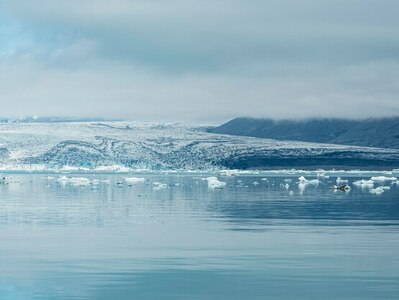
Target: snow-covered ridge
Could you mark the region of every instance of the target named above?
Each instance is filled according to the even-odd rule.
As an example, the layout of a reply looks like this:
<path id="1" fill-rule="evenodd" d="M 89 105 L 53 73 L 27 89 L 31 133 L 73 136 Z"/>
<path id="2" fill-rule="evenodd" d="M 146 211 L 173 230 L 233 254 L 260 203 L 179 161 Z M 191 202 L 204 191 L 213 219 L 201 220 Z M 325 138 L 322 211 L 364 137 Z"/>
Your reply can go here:
<path id="1" fill-rule="evenodd" d="M 386 166 L 389 170 L 399 166 L 399 150 L 319 144 L 302 142 L 288 142 L 254 138 L 230 136 L 208 133 L 203 128 L 181 124 L 171 124 L 124 122 L 69 122 L 65 123 L 34 123 L 0 124 L 0 169 L 36 170 L 78 168 L 93 170 L 151 169 L 156 170 L 184 169 L 189 170 L 205 170 L 222 168 L 243 169 L 283 167 L 283 168 L 317 166 L 367 166 L 371 169 L 375 166 Z"/>

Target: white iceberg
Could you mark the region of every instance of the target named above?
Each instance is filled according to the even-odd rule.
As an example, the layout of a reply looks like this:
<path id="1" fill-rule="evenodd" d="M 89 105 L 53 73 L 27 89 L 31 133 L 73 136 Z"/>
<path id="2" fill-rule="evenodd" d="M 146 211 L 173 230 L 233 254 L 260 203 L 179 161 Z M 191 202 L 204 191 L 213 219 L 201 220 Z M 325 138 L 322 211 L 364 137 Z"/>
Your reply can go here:
<path id="1" fill-rule="evenodd" d="M 303 176 L 302 176 L 298 178 L 299 181 L 298 186 L 299 190 L 304 191 L 306 187 L 310 185 L 315 186 L 319 184 L 320 182 L 320 180 L 318 179 L 309 180 L 307 179 Z"/>
<path id="2" fill-rule="evenodd" d="M 218 189 L 222 188 L 226 186 L 226 182 L 219 181 L 217 177 L 208 177 L 204 179 L 208 182 L 208 188 L 213 189 Z"/>
<path id="3" fill-rule="evenodd" d="M 371 188 L 370 193 L 375 194 L 380 194 L 384 193 L 385 190 L 381 187 L 376 187 L 378 188 L 372 189 Z"/>
<path id="4" fill-rule="evenodd" d="M 74 186 L 87 186 L 91 184 L 91 182 L 88 178 L 82 177 L 72 177 L 60 176 L 56 181 L 61 184 L 63 185 L 70 184 Z"/>
<path id="5" fill-rule="evenodd" d="M 349 183 L 348 182 L 348 180 L 341 179 L 339 176 L 336 181 L 337 185 L 341 185 Z"/>
<path id="6" fill-rule="evenodd" d="M 377 177 L 373 177 L 370 179 L 374 181 L 381 182 L 391 181 L 393 182 L 399 180 L 395 177 L 391 177 L 381 176 L 375 176 Z"/>
<path id="7" fill-rule="evenodd" d="M 153 182 L 154 187 L 152 188 L 155 190 L 161 190 L 167 188 L 167 184 L 166 183 L 158 182 Z"/>
<path id="8" fill-rule="evenodd" d="M 358 186 L 362 188 L 374 188 L 374 181 L 372 180 L 367 180 L 361 179 L 363 180 L 353 182 L 353 185 Z"/>
<path id="9" fill-rule="evenodd" d="M 129 185 L 133 185 L 141 183 L 144 183 L 145 182 L 145 178 L 139 177 L 127 177 L 123 180 Z"/>
<path id="10" fill-rule="evenodd" d="M 239 175 L 239 174 L 238 170 L 222 170 L 221 172 L 220 170 L 220 175 L 223 176 L 235 176 Z"/>

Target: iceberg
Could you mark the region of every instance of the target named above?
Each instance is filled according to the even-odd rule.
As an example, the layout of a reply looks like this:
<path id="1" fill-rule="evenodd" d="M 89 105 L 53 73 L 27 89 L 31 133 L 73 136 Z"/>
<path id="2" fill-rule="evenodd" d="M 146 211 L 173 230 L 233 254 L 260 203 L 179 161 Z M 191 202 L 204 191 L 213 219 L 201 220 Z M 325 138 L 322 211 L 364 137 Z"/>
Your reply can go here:
<path id="1" fill-rule="evenodd" d="M 213 189 L 220 189 L 226 186 L 226 182 L 219 181 L 217 177 L 208 177 L 204 179 L 206 180 L 208 184 L 208 188 Z"/>
<path id="2" fill-rule="evenodd" d="M 371 188 L 370 193 L 373 194 L 380 194 L 384 193 L 385 189 L 381 187 L 376 187 L 378 188 L 372 189 Z"/>
<path id="3" fill-rule="evenodd" d="M 145 178 L 139 177 L 141 178 L 137 177 L 128 177 L 123 180 L 129 185 L 133 185 L 141 183 L 144 183 L 145 182 Z"/>
<path id="4" fill-rule="evenodd" d="M 88 178 L 82 177 L 72 177 L 60 176 L 56 181 L 61 184 L 63 185 L 70 184 L 74 186 L 83 186 L 81 187 L 87 186 L 91 184 L 91 182 Z"/>
<path id="5" fill-rule="evenodd" d="M 320 180 L 318 179 L 309 180 L 307 179 L 303 176 L 302 176 L 298 178 L 299 181 L 298 186 L 299 190 L 303 191 L 307 188 L 306 187 L 310 185 L 315 186 L 319 184 L 320 182 Z"/>
<path id="6" fill-rule="evenodd" d="M 358 186 L 362 188 L 373 188 L 374 186 L 374 182 L 373 180 L 369 180 L 361 179 L 363 180 L 353 182 L 353 185 Z"/>
<path id="7" fill-rule="evenodd" d="M 378 176 L 377 176 L 373 177 L 372 176 L 371 180 L 379 182 L 393 181 L 397 181 L 398 179 L 395 177 Z"/>
<path id="8" fill-rule="evenodd" d="M 336 181 L 337 185 L 341 185 L 349 183 L 348 182 L 348 180 L 341 179 L 339 176 Z"/>

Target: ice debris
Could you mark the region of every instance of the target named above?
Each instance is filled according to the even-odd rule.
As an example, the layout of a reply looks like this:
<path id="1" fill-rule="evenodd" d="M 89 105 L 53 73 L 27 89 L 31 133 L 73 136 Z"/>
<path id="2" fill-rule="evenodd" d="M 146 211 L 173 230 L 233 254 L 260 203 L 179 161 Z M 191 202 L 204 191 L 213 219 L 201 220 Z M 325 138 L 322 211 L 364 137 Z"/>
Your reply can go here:
<path id="1" fill-rule="evenodd" d="M 375 194 L 380 194 L 384 193 L 385 189 L 382 188 L 382 187 L 378 187 L 374 189 L 372 189 L 371 188 L 370 193 Z"/>
<path id="2" fill-rule="evenodd" d="M 317 185 L 320 183 L 320 180 L 318 179 L 309 180 L 307 179 L 303 176 L 302 176 L 297 179 L 299 180 L 298 187 L 301 191 L 305 190 L 306 187 L 310 185 L 316 186 Z"/>
<path id="3" fill-rule="evenodd" d="M 145 182 L 145 178 L 133 177 L 127 177 L 123 180 L 129 185 L 133 185 L 141 183 L 144 183 Z"/>
<path id="4" fill-rule="evenodd" d="M 70 184 L 74 186 L 87 186 L 91 184 L 91 182 L 88 178 L 82 177 L 72 177 L 60 176 L 56 181 L 61 184 L 65 185 L 66 184 Z"/>
<path id="5" fill-rule="evenodd" d="M 391 177 L 381 176 L 375 176 L 377 177 L 372 177 L 371 180 L 379 182 L 391 181 L 393 182 L 399 180 L 395 177 Z"/>
<path id="6" fill-rule="evenodd" d="M 222 188 L 226 186 L 226 183 L 221 181 L 219 181 L 217 177 L 208 177 L 203 179 L 208 182 L 208 188 L 213 189 L 218 189 Z"/>
<path id="7" fill-rule="evenodd" d="M 360 186 L 358 187 L 365 188 L 374 188 L 374 181 L 372 180 L 365 180 L 364 179 L 357 181 L 353 182 L 353 185 Z"/>
<path id="8" fill-rule="evenodd" d="M 348 180 L 341 179 L 339 176 L 336 181 L 337 185 L 341 185 L 349 183 L 348 182 Z"/>

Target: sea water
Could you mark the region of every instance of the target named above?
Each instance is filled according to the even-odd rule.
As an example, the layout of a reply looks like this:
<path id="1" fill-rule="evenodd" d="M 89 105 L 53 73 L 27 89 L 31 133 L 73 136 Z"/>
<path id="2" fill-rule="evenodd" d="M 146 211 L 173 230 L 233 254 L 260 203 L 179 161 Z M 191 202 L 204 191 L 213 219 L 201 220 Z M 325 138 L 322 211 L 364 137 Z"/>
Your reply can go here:
<path id="1" fill-rule="evenodd" d="M 336 183 L 336 177 L 319 178 L 319 183 L 301 185 L 298 174 L 281 176 L 277 174 L 263 175 L 221 176 L 217 174 L 172 174 L 131 175 L 111 174 L 74 175 L 12 174 L 0 186 L 0 300 L 17 299 L 98 299 L 347 299 L 399 299 L 399 186 L 392 182 L 376 183 L 376 186 L 387 186 L 381 194 L 370 193 L 370 188 L 352 185 L 354 181 L 370 177 L 352 175 L 345 178 L 352 189 L 346 192 L 329 189 Z M 215 177 L 224 184 L 210 187 L 208 177 Z"/>

